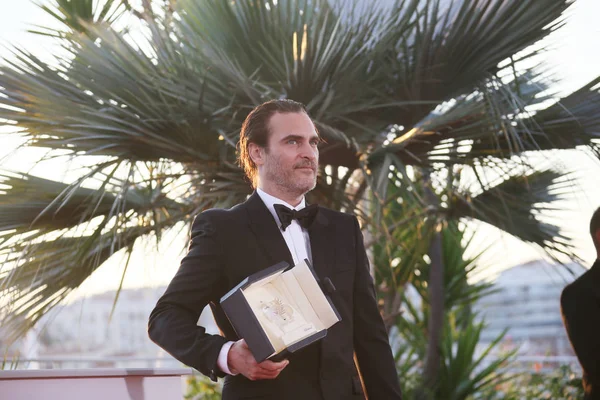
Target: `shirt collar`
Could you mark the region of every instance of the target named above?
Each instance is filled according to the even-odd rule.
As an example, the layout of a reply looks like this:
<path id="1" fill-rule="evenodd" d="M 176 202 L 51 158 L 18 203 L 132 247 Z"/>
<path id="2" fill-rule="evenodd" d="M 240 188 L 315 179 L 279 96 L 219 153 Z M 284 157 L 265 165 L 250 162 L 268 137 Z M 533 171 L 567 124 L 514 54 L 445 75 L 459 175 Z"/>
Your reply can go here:
<path id="1" fill-rule="evenodd" d="M 274 204 L 281 204 L 291 209 L 296 210 L 302 210 L 305 206 L 305 198 L 303 197 L 300 203 L 295 207 L 292 206 L 286 202 L 265 192 L 259 188 L 256 188 L 257 193 L 270 212 L 278 223 L 278 226 L 281 222 L 274 208 Z"/>

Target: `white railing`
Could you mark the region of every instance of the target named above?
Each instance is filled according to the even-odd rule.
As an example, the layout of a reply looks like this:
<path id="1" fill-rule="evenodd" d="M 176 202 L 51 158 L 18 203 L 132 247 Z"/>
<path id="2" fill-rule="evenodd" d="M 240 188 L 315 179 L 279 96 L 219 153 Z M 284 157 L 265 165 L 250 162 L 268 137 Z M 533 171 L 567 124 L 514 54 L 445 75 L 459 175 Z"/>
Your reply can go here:
<path id="1" fill-rule="evenodd" d="M 77 368 L 177 368 L 182 367 L 182 363 L 171 357 L 167 356 L 161 358 L 153 357 L 121 357 L 111 356 L 107 357 L 101 356 L 90 357 L 90 356 L 75 357 L 53 356 L 41 356 L 32 358 L 23 358 L 12 360 L 16 364 L 18 369 L 54 369 Z"/>
<path id="2" fill-rule="evenodd" d="M 36 369 L 40 368 L 47 369 L 84 368 L 180 368 L 182 364 L 167 354 L 163 357 L 122 357 L 113 356 L 109 357 L 97 356 L 93 357 L 89 356 L 75 357 L 53 356 L 42 356 L 33 358 L 21 359 L 15 360 L 18 369 Z M 563 365 L 569 365 L 575 373 L 581 371 L 577 358 L 574 356 L 517 356 L 508 370 L 515 373 L 522 372 L 550 372 Z M 487 356 L 490 362 L 497 358 L 493 356 Z"/>

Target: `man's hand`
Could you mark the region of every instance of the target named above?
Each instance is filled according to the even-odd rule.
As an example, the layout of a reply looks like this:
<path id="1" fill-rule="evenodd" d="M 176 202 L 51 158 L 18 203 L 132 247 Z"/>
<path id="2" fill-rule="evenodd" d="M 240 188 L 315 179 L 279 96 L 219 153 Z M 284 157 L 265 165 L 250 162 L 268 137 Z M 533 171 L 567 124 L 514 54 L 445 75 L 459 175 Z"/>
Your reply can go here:
<path id="1" fill-rule="evenodd" d="M 287 359 L 279 362 L 275 362 L 267 360 L 258 364 L 250 351 L 244 339 L 241 339 L 232 345 L 228 353 L 227 360 L 229 369 L 234 373 L 240 373 L 251 380 L 275 379 L 284 368 L 290 363 Z"/>

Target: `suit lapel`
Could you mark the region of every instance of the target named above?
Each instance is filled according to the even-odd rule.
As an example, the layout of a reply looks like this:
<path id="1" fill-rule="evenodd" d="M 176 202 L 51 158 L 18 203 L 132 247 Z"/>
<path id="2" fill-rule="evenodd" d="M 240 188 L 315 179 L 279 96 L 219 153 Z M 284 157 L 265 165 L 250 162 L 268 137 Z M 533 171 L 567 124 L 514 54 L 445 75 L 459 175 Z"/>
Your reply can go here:
<path id="1" fill-rule="evenodd" d="M 335 226 L 330 222 L 321 209 L 319 209 L 316 219 L 308 230 L 309 235 L 313 267 L 321 280 L 330 276 L 335 260 L 335 247 L 332 240 L 335 236 Z"/>
<path id="2" fill-rule="evenodd" d="M 262 268 L 266 268 L 284 260 L 293 266 L 293 260 L 286 243 L 278 227 L 274 218 L 256 192 L 254 192 L 246 203 L 250 224 L 250 228 L 263 252 L 269 261 L 269 265 L 262 266 Z"/>
<path id="3" fill-rule="evenodd" d="M 335 225 L 326 216 L 322 209 L 319 209 L 317 216 L 309 230 L 312 257 L 314 269 L 322 283 L 326 278 L 330 278 L 334 267 L 336 250 L 334 245 L 335 241 Z M 320 361 L 320 366 L 325 365 L 329 356 L 330 358 L 331 341 L 339 340 L 333 335 L 328 335 L 320 341 L 319 345 Z M 337 308 L 335 297 L 330 294 L 330 297 Z"/>

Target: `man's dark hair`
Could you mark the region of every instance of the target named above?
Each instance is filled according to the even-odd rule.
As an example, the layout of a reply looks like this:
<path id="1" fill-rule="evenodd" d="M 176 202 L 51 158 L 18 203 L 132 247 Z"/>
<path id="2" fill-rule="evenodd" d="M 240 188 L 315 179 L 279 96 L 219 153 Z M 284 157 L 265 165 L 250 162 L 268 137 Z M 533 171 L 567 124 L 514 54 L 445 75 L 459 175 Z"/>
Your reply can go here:
<path id="1" fill-rule="evenodd" d="M 594 213 L 592 216 L 590 223 L 590 233 L 593 239 L 595 245 L 597 249 L 600 248 L 600 241 L 598 241 L 596 233 L 600 230 L 600 206 Z"/>
<path id="2" fill-rule="evenodd" d="M 269 128 L 269 122 L 272 116 L 277 113 L 298 113 L 303 112 L 307 114 L 305 106 L 301 103 L 286 99 L 268 101 L 254 108 L 248 115 L 242 125 L 238 146 L 238 163 L 243 169 L 255 189 L 257 182 L 257 167 L 250 156 L 248 147 L 250 143 L 254 143 L 260 147 L 267 148 L 270 133 Z"/>

